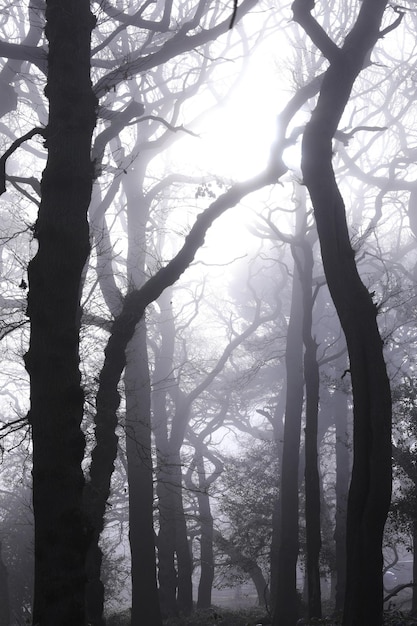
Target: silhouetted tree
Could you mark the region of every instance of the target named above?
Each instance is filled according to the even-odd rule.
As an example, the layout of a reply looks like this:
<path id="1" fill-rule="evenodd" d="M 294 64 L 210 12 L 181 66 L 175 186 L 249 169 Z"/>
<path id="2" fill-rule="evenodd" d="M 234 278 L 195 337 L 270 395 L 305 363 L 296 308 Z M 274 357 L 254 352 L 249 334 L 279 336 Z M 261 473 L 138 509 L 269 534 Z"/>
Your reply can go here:
<path id="1" fill-rule="evenodd" d="M 354 459 L 348 506 L 347 533 L 347 576 L 343 626 L 364 626 L 368 624 L 382 624 L 383 595 L 382 574 L 382 536 L 391 496 L 391 403 L 390 388 L 383 355 L 383 347 L 376 320 L 377 310 L 358 273 L 347 227 L 344 202 L 338 188 L 332 166 L 332 141 L 355 80 L 366 62 L 370 51 L 381 36 L 380 25 L 386 5 L 384 1 L 364 0 L 355 23 L 340 48 L 333 42 L 311 14 L 314 4 L 298 0 L 292 6 L 295 20 L 302 26 L 330 63 L 324 77 L 316 107 L 303 135 L 302 172 L 313 203 L 327 283 L 344 331 L 348 348 L 354 400 Z"/>

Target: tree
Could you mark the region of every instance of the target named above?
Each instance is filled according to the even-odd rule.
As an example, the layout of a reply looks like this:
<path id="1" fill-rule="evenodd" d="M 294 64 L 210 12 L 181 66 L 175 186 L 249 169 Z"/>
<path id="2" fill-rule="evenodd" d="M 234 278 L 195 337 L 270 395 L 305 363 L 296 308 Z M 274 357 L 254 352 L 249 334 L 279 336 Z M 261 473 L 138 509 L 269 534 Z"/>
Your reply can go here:
<path id="1" fill-rule="evenodd" d="M 347 530 L 347 576 L 344 612 L 344 625 L 382 624 L 382 536 L 391 496 L 391 407 L 390 390 L 376 318 L 377 311 L 370 294 L 359 277 L 347 228 L 344 204 L 336 182 L 332 166 L 332 141 L 355 80 L 365 63 L 370 50 L 382 35 L 379 29 L 386 3 L 371 0 L 363 2 L 356 21 L 341 47 L 334 43 L 310 14 L 314 5 L 298 0 L 292 6 L 295 20 L 302 26 L 330 63 L 325 75 L 316 107 L 304 132 L 302 166 L 304 180 L 313 203 L 327 282 L 346 337 L 349 354 L 354 403 L 354 461 L 349 496 Z"/>
<path id="2" fill-rule="evenodd" d="M 35 234 L 40 246 L 29 267 L 29 307 L 32 335 L 26 361 L 32 387 L 30 420 L 34 443 L 34 493 L 36 525 L 36 567 L 35 620 L 54 622 L 59 612 L 74 623 L 85 620 L 82 597 L 86 591 L 88 622 L 102 625 L 104 593 L 99 542 L 111 502 L 111 481 L 122 428 L 126 434 L 133 586 L 132 619 L 161 623 L 155 569 L 153 464 L 155 448 L 150 400 L 152 383 L 163 398 L 164 410 L 172 418 L 165 441 L 157 427 L 159 474 L 174 484 L 180 542 L 169 555 L 181 552 L 178 599 L 183 608 L 191 609 L 191 563 L 182 496 L 184 459 L 191 462 L 187 476 L 196 492 L 192 513 L 202 512 L 191 531 L 201 536 L 202 581 L 200 603 L 208 605 L 213 572 L 212 555 L 213 523 L 208 490 L 214 481 L 211 437 L 219 437 L 218 426 L 274 438 L 281 458 L 285 376 L 283 343 L 288 321 L 286 439 L 283 460 L 281 559 L 272 559 L 272 591 L 290 623 L 297 618 L 295 569 L 299 554 L 297 522 L 300 484 L 298 454 L 306 413 L 306 478 L 314 478 L 315 505 L 306 493 L 306 502 L 316 530 L 313 546 L 319 545 L 318 495 L 317 464 L 317 388 L 301 377 L 303 342 L 305 350 L 304 370 L 316 384 L 320 353 L 331 349 L 331 332 L 311 330 L 311 284 L 294 282 L 283 244 L 259 250 L 246 295 L 231 306 L 233 325 L 221 310 L 217 319 L 224 335 L 233 340 L 253 322 L 252 294 L 260 311 L 266 307 L 277 317 L 245 336 L 239 351 L 231 356 L 221 382 L 195 397 L 209 369 L 202 350 L 191 367 L 172 361 L 172 369 L 189 373 L 184 385 L 167 394 L 158 363 L 163 302 L 170 297 L 166 289 L 188 268 L 214 220 L 254 191 L 270 186 L 268 193 L 254 197 L 259 221 L 278 215 L 275 205 L 285 205 L 278 222 L 288 219 L 287 160 L 304 129 L 290 125 L 308 117 L 307 108 L 320 91 L 317 106 L 303 136 L 303 176 L 314 204 L 329 283 L 348 339 L 355 398 L 355 461 L 350 502 L 349 542 L 362 523 L 352 513 L 357 495 L 367 516 L 381 495 L 377 529 L 367 550 L 350 548 L 347 595 L 346 624 L 358 610 L 355 574 L 362 571 L 361 590 L 373 579 L 366 619 L 379 607 L 379 542 L 388 485 L 389 395 L 371 290 L 375 288 L 380 325 L 392 357 L 391 376 L 404 376 L 395 373 L 395 341 L 405 313 L 394 314 L 384 303 L 390 279 L 402 290 L 413 273 L 400 250 L 387 252 L 387 208 L 398 226 L 398 239 L 412 254 L 413 246 L 404 223 L 414 230 L 415 195 L 413 134 L 414 52 L 391 51 L 376 65 L 369 65 L 369 50 L 378 38 L 392 31 L 390 25 L 378 33 L 383 4 L 377 0 L 364 0 L 358 20 L 343 44 L 336 44 L 355 20 L 355 10 L 335 2 L 312 19 L 313 2 L 295 0 L 294 15 L 314 43 L 311 49 L 298 27 L 288 26 L 299 59 L 292 73 L 298 88 L 281 113 L 269 161 L 262 173 L 245 182 L 218 185 L 217 199 L 207 179 L 165 171 L 156 157 L 179 136 L 193 136 L 186 99 L 204 91 L 220 102 L 217 77 L 226 75 L 231 55 L 248 53 L 252 43 L 241 28 L 241 16 L 258 5 L 252 0 L 244 0 L 234 16 L 235 29 L 229 30 L 231 7 L 201 2 L 161 3 L 95 3 L 97 26 L 86 3 L 74 0 L 63 9 L 53 0 L 47 2 L 49 57 L 42 38 L 44 4 L 39 1 L 9 7 L 1 15 L 5 25 L 1 42 L 0 105 L 3 156 L 0 160 L 0 186 L 7 189 L 1 216 L 5 230 L 0 242 L 2 356 L 9 338 L 15 359 L 25 350 L 24 312 L 28 252 L 21 253 L 21 241 L 29 248 L 32 216 L 42 198 Z M 380 450 L 384 473 L 380 491 L 373 470 L 357 489 L 358 481 L 366 471 L 368 450 Z M 97 405 L 95 432 L 84 446 L 83 391 L 88 402 Z M 195 209 L 205 209 L 189 231 L 184 209 L 194 194 L 183 191 L 190 183 L 197 186 Z M 300 280 L 312 257 L 301 239 L 292 243 Z M 338 446 L 338 466 L 343 470 L 336 491 L 339 504 L 343 501 L 348 465 L 346 450 Z M 351 194 L 353 245 L 349 240 L 339 189 Z M 37 135 L 46 142 L 48 160 L 41 187 L 35 177 L 45 152 L 32 139 Z M 267 266 L 282 278 L 270 294 L 261 281 Z M 15 381 L 0 388 L 1 409 L 10 416 L 7 394 L 21 384 Z M 351 130 L 337 128 L 344 105 L 351 129 L 355 115 L 364 123 Z M 21 425 L 23 412 L 18 406 L 18 417 L 1 426 L 0 436 Z M 293 280 L 294 315 L 289 319 L 287 291 Z M 94 332 L 100 337 L 93 355 L 84 338 Z M 341 523 L 337 518 L 338 562 L 343 562 Z M 389 112 L 378 80 L 384 81 L 392 101 Z M 351 93 L 352 84 L 364 64 L 363 83 Z M 82 381 L 80 385 L 79 331 L 82 319 Z M 158 487 L 161 513 L 166 503 L 163 481 Z M 273 551 L 281 538 L 275 513 Z M 42 87 L 48 75 L 49 119 Z M 318 436 L 332 421 L 325 416 L 318 424 Z M 93 177 L 96 181 L 89 211 L 90 234 L 86 222 Z M 381 277 L 381 265 L 389 266 L 391 279 Z M 157 233 L 178 231 L 170 242 Z M 297 411 L 291 412 L 290 394 L 295 391 Z M 222 57 L 224 73 L 211 74 Z M 310 571 L 318 578 L 317 551 Z M 123 220 L 130 241 L 124 245 Z M 23 159 L 9 158 L 18 148 Z M 253 573 L 254 553 L 246 570 Z M 343 420 L 336 444 L 346 430 Z M 333 425 L 327 436 L 334 446 Z M 331 401 L 338 400 L 331 382 Z M 298 358 L 289 349 L 294 340 Z M 173 208 L 174 220 L 164 220 Z M 92 141 L 97 114 L 99 127 Z M 356 270 L 352 246 L 363 283 Z M 349 403 L 344 395 L 343 416 Z M 286 15 L 279 9 L 277 23 Z M 409 25 L 403 32 L 415 36 Z M 408 24 L 416 25 L 411 11 Z M 90 472 L 86 469 L 93 448 Z M 396 136 L 395 150 L 388 144 Z"/>
<path id="3" fill-rule="evenodd" d="M 46 11 L 46 33 L 49 40 L 47 94 L 49 102 L 49 121 L 44 134 L 48 151 L 48 158 L 41 184 L 41 203 L 34 233 L 40 247 L 28 268 L 29 285 L 28 312 L 31 326 L 30 345 L 25 360 L 31 386 L 31 402 L 29 416 L 33 445 L 33 501 L 35 520 L 35 578 L 33 623 L 45 625 L 85 624 L 85 560 L 91 533 L 82 505 L 84 479 L 81 464 L 84 454 L 84 437 L 80 429 L 83 413 L 83 391 L 81 387 L 79 365 L 80 295 L 81 277 L 90 249 L 87 216 L 93 181 L 93 169 L 90 158 L 91 140 L 96 121 L 97 98 L 93 93 L 90 76 L 90 39 L 95 20 L 87 0 L 71 0 L 64 6 L 57 0 L 48 0 Z"/>

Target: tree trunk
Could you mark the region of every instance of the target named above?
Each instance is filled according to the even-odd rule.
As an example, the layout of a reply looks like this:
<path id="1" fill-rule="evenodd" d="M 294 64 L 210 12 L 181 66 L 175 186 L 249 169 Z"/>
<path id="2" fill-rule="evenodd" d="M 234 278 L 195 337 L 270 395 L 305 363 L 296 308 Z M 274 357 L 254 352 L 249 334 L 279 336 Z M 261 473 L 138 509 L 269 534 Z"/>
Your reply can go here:
<path id="1" fill-rule="evenodd" d="M 174 470 L 174 484 L 175 528 L 175 546 L 177 558 L 178 578 L 177 607 L 181 613 L 188 614 L 192 612 L 193 606 L 192 577 L 192 559 L 188 535 L 182 495 L 183 490 L 182 481 L 182 465 L 179 450 L 175 457 Z"/>
<path id="2" fill-rule="evenodd" d="M 213 517 L 211 513 L 209 497 L 203 455 L 198 455 L 196 467 L 198 473 L 199 483 L 199 487 L 197 495 L 201 533 L 200 558 L 201 574 L 198 589 L 197 607 L 202 609 L 210 607 L 212 602 L 212 587 L 214 579 L 213 531 Z"/>
<path id="3" fill-rule="evenodd" d="M 158 551 L 158 572 L 160 604 L 163 618 L 178 615 L 177 602 L 177 574 L 174 562 L 175 554 L 175 521 L 173 497 L 171 483 L 171 473 L 168 469 L 169 465 L 167 456 L 162 457 L 160 449 L 159 450 L 158 457 L 157 480 L 158 510 L 159 508 L 159 530 L 157 543 Z"/>
<path id="4" fill-rule="evenodd" d="M 143 624 L 152 624 L 152 626 L 162 626 L 156 578 L 155 542 L 153 527 L 153 476 L 150 413 L 150 387 L 147 354 L 145 321 L 141 320 L 127 349 L 127 362 L 124 376 L 126 399 L 126 446 L 128 466 L 129 506 L 129 537 L 131 554 L 132 604 L 131 625 L 136 626 Z"/>
<path id="5" fill-rule="evenodd" d="M 349 484 L 349 468 L 350 462 L 349 458 L 348 435 L 348 395 L 343 391 L 336 390 L 333 397 L 335 418 L 336 434 L 336 498 L 335 529 L 334 533 L 336 557 L 336 581 L 335 610 L 338 612 L 343 610 L 346 582 L 346 528 L 347 500 Z"/>
<path id="6" fill-rule="evenodd" d="M 214 535 L 217 544 L 220 549 L 231 558 L 232 565 L 236 566 L 249 575 L 253 582 L 257 591 L 259 604 L 263 606 L 269 606 L 270 600 L 270 590 L 261 569 L 253 559 L 242 554 L 235 546 L 233 542 L 223 537 L 219 531 L 214 530 Z"/>
<path id="7" fill-rule="evenodd" d="M 252 567 L 248 571 L 249 574 L 255 586 L 257 593 L 259 606 L 269 607 L 270 601 L 270 596 L 268 584 L 265 578 L 261 569 L 257 563 L 254 563 Z"/>
<path id="8" fill-rule="evenodd" d="M 158 537 L 159 582 L 160 586 L 161 609 L 165 617 L 175 615 L 180 611 L 187 614 L 192 611 L 192 565 L 182 498 L 182 472 L 179 452 L 174 452 L 165 457 L 160 456 L 158 466 L 158 486 L 157 486 L 160 526 Z"/>
<path id="9" fill-rule="evenodd" d="M 1 541 L 0 544 L 0 626 L 9 626 L 10 622 L 10 597 L 9 592 L 8 573 L 7 568 L 3 560 L 1 552 Z"/>
<path id="10" fill-rule="evenodd" d="M 90 156 L 91 139 L 96 120 L 96 99 L 91 88 L 90 73 L 90 38 L 95 22 L 88 0 L 48 0 L 46 10 L 46 35 L 49 41 L 47 95 L 49 102 L 49 123 L 45 133 L 48 157 L 41 185 L 41 204 L 34 234 L 40 246 L 28 269 L 29 283 L 28 310 L 31 326 L 30 346 L 25 360 L 31 387 L 31 404 L 28 418 L 32 428 L 33 452 L 33 501 L 35 521 L 35 571 L 33 623 L 45 626 L 81 626 L 85 624 L 85 558 L 90 536 L 82 506 L 84 479 L 81 467 L 85 443 L 80 427 L 83 415 L 84 395 L 80 384 L 79 347 L 81 275 L 89 253 L 89 236 L 87 212 L 91 196 L 93 172 Z"/>
<path id="11" fill-rule="evenodd" d="M 286 357 L 287 382 L 286 387 L 287 391 L 285 417 L 283 450 L 281 469 L 280 508 L 279 516 L 280 522 L 278 562 L 274 564 L 276 568 L 276 575 L 275 604 L 273 622 L 273 626 L 294 626 L 298 615 L 298 598 L 296 584 L 296 571 L 299 549 L 298 510 L 299 502 L 298 495 L 299 455 L 304 384 L 302 355 L 303 351 L 302 326 L 303 317 L 301 284 L 298 270 L 295 265 L 290 317 L 287 334 Z"/>
<path id="12" fill-rule="evenodd" d="M 313 301 L 312 286 L 314 259 L 311 245 L 304 236 L 300 246 L 293 245 L 293 256 L 299 266 L 303 295 L 303 340 L 305 349 L 304 358 L 304 375 L 306 391 L 305 448 L 305 513 L 306 535 L 306 560 L 307 578 L 308 612 L 309 619 L 321 619 L 321 601 L 320 568 L 319 563 L 321 546 L 320 495 L 320 482 L 317 447 L 318 443 L 319 368 L 317 358 L 317 345 L 312 336 L 312 323 Z M 301 258 L 297 261 L 299 254 Z"/>
<path id="13" fill-rule="evenodd" d="M 270 557 L 270 587 L 268 608 L 272 615 L 275 608 L 277 588 L 277 573 L 279 557 L 279 551 L 281 524 L 280 513 L 281 509 L 280 494 L 278 490 L 273 502 L 272 519 L 272 531 Z M 282 461 L 282 456 L 284 433 L 284 427 L 285 399 L 281 393 L 274 412 L 273 421 L 273 434 L 275 445 L 276 454 L 280 464 Z"/>
<path id="14" fill-rule="evenodd" d="M 360 279 L 349 237 L 344 203 L 336 183 L 332 163 L 332 139 L 351 92 L 353 84 L 379 34 L 379 26 L 386 3 L 378 0 L 364 0 L 356 23 L 341 48 L 331 49 L 331 62 L 324 78 L 316 108 L 304 132 L 302 152 L 302 169 L 305 183 L 310 193 L 316 218 L 326 279 L 345 335 L 349 353 L 354 405 L 354 458 L 348 505 L 347 530 L 347 574 L 343 626 L 365 626 L 382 624 L 383 604 L 382 559 L 382 536 L 391 496 L 391 396 L 383 353 L 383 347 L 376 320 L 377 310 L 368 291 Z M 309 28 L 304 4 L 297 1 L 297 20 Z"/>
<path id="15" fill-rule="evenodd" d="M 417 520 L 413 520 L 412 529 L 413 537 L 413 582 L 416 586 L 417 580 Z M 417 587 L 413 586 L 412 591 L 412 598 L 411 615 L 417 615 Z"/>

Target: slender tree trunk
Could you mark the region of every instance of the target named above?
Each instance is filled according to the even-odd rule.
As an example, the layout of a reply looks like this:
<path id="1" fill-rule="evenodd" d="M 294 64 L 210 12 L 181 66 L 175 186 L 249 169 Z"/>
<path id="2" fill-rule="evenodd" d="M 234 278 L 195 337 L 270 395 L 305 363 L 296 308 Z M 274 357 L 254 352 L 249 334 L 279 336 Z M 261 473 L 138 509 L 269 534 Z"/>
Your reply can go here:
<path id="1" fill-rule="evenodd" d="M 153 477 L 150 411 L 150 387 L 147 354 L 145 321 L 141 320 L 127 349 L 127 362 L 124 376 L 126 399 L 126 446 L 128 466 L 129 506 L 129 537 L 131 553 L 132 612 L 131 622 L 132 626 L 147 624 L 154 626 L 162 626 L 156 578 L 156 563 L 153 524 Z"/>
<path id="2" fill-rule="evenodd" d="M 312 286 L 314 259 L 311 245 L 305 237 L 299 246 L 293 245 L 293 256 L 299 266 L 303 295 L 303 340 L 305 349 L 304 358 L 304 375 L 306 390 L 305 447 L 305 507 L 307 590 L 308 596 L 308 613 L 309 619 L 321 619 L 321 594 L 319 561 L 321 548 L 320 495 L 320 479 L 318 465 L 318 416 L 319 394 L 319 368 L 317 360 L 317 345 L 312 336 L 312 323 L 313 301 Z M 302 257 L 297 262 L 298 254 Z"/>
<path id="3" fill-rule="evenodd" d="M 214 530 L 214 536 L 219 547 L 224 553 L 229 555 L 233 563 L 249 575 L 253 582 L 257 591 L 259 604 L 263 606 L 269 606 L 270 600 L 270 590 L 261 569 L 253 559 L 242 554 L 234 545 L 231 541 L 223 537 L 219 531 Z"/>
<path id="4" fill-rule="evenodd" d="M 9 592 L 8 573 L 7 568 L 3 560 L 1 552 L 1 541 L 0 544 L 0 626 L 9 626 L 10 622 L 10 597 Z"/>
<path id="5" fill-rule="evenodd" d="M 173 492 L 169 460 L 167 456 L 162 456 L 159 447 L 157 477 L 157 487 L 159 518 L 159 529 L 157 545 L 158 549 L 158 573 L 160 604 L 163 617 L 168 617 L 177 615 L 178 611 L 177 606 L 177 574 L 174 563 L 175 553 L 175 520 L 174 511 Z"/>
<path id="6" fill-rule="evenodd" d="M 302 308 L 302 296 L 300 278 L 298 270 L 295 265 L 290 317 L 287 335 L 286 358 L 287 382 L 286 387 L 287 391 L 285 417 L 283 451 L 281 468 L 280 509 L 280 541 L 278 562 L 276 566 L 276 587 L 275 594 L 276 600 L 273 619 L 273 626 L 294 626 L 298 615 L 298 598 L 296 584 L 296 570 L 299 550 L 298 509 L 299 505 L 298 492 L 299 455 L 304 384 L 302 355 L 303 351 L 302 328 L 303 315 Z"/>
<path id="7" fill-rule="evenodd" d="M 268 584 L 265 578 L 261 569 L 258 564 L 254 563 L 248 572 L 256 589 L 258 598 L 258 602 L 259 606 L 269 607 L 270 603 L 270 594 Z"/>
<path id="8" fill-rule="evenodd" d="M 168 430 L 167 394 L 172 383 L 173 358 L 175 345 L 175 329 L 172 310 L 172 293 L 169 288 L 161 296 L 158 302 L 160 309 L 159 323 L 158 327 L 161 335 L 159 349 L 156 355 L 153 379 L 153 407 L 155 442 L 157 453 L 157 488 L 159 519 L 159 528 L 157 545 L 158 549 L 158 569 L 159 593 L 162 613 L 164 617 L 177 615 L 177 574 L 174 562 L 175 558 L 175 531 L 174 500 L 171 474 L 173 461 L 170 457 L 170 450 Z"/>
<path id="9" fill-rule="evenodd" d="M 348 394 L 342 391 L 336 390 L 333 397 L 335 417 L 336 433 L 336 500 L 335 529 L 334 533 L 336 556 L 336 582 L 335 609 L 338 612 L 343 610 L 346 583 L 346 528 L 347 500 L 349 484 L 349 470 L 350 460 L 348 440 Z"/>
<path id="10" fill-rule="evenodd" d="M 124 374 L 124 383 L 126 403 L 126 449 L 128 469 L 129 499 L 129 535 L 131 558 L 132 605 L 131 626 L 147 623 L 157 626 L 162 626 L 156 575 L 155 535 L 153 525 L 153 504 L 154 500 L 151 421 L 150 388 L 146 322 L 142 319 L 137 325 L 126 351 L 126 366 Z M 139 155 L 127 174 L 123 179 L 123 185 L 126 196 L 128 227 L 127 274 L 129 289 L 139 289 L 146 280 L 147 240 L 147 226 L 149 219 L 149 204 L 143 192 L 145 175 L 148 162 L 148 155 Z"/>
<path id="11" fill-rule="evenodd" d="M 200 559 L 201 572 L 198 590 L 197 608 L 210 608 L 212 601 L 212 587 L 214 579 L 213 529 L 213 517 L 211 513 L 210 503 L 203 456 L 199 455 L 197 461 L 196 467 L 199 479 L 199 488 L 197 495 L 201 532 Z"/>
<path id="12" fill-rule="evenodd" d="M 302 169 L 305 183 L 312 199 L 318 230 L 326 279 L 345 335 L 349 353 L 354 405 L 354 459 L 348 504 L 347 531 L 347 574 L 343 626 L 377 626 L 382 624 L 383 615 L 382 546 L 383 531 L 391 497 L 391 402 L 390 389 L 383 354 L 383 347 L 376 320 L 377 310 L 368 291 L 360 279 L 349 237 L 344 203 L 337 186 L 332 165 L 332 140 L 343 111 L 349 99 L 353 84 L 379 35 L 379 26 L 386 3 L 378 0 L 364 0 L 356 23 L 339 50 L 333 43 L 330 64 L 323 81 L 317 105 L 305 130 L 303 140 Z M 308 31 L 312 18 L 304 3 L 297 0 L 295 15 Z"/>
<path id="13" fill-rule="evenodd" d="M 416 584 L 417 582 L 417 520 L 413 520 L 412 530 L 413 534 L 413 583 Z M 412 592 L 412 598 L 411 615 L 417 615 L 417 587 L 413 585 Z"/>
<path id="14" fill-rule="evenodd" d="M 192 611 L 192 565 L 182 498 L 182 472 L 179 452 L 173 452 L 167 456 L 159 459 L 158 470 L 158 486 L 157 486 L 160 526 L 158 537 L 159 583 L 160 587 L 161 609 L 165 617 L 175 615 L 180 611 L 187 614 Z M 176 568 L 174 562 L 176 557 Z"/>
<path id="15" fill-rule="evenodd" d="M 29 420 L 32 428 L 33 450 L 33 501 L 35 521 L 35 573 L 33 623 L 45 626 L 81 626 L 85 625 L 85 558 L 90 539 L 90 532 L 83 513 L 82 498 L 84 479 L 81 467 L 85 443 L 80 427 L 83 414 L 84 395 L 80 384 L 79 345 L 81 275 L 89 253 L 89 236 L 87 212 L 91 196 L 93 172 L 90 156 L 91 139 L 96 120 L 96 99 L 91 88 L 90 73 L 90 39 L 95 23 L 88 0 L 48 0 L 46 8 L 46 35 L 49 41 L 47 95 L 49 102 L 49 121 L 46 133 L 48 157 L 41 185 L 41 203 L 34 233 L 40 247 L 28 267 L 29 284 L 28 310 L 31 326 L 30 346 L 24 361 L 30 377 L 31 401 Z"/>
<path id="16" fill-rule="evenodd" d="M 193 608 L 192 585 L 192 570 L 193 570 L 190 544 L 188 540 L 188 535 L 182 495 L 183 494 L 182 475 L 182 465 L 179 451 L 175 454 L 174 475 L 175 479 L 174 483 L 175 531 L 175 546 L 177 558 L 178 576 L 178 581 L 177 604 L 179 611 L 185 614 L 191 613 Z"/>
<path id="17" fill-rule="evenodd" d="M 273 502 L 272 521 L 272 530 L 270 560 L 270 590 L 268 607 L 272 615 L 275 608 L 277 588 L 277 573 L 279 557 L 279 551 L 281 524 L 280 513 L 281 509 L 280 494 L 278 490 Z M 282 393 L 274 412 L 273 425 L 273 432 L 276 454 L 281 465 L 282 459 L 284 428 L 283 420 L 285 409 L 285 402 L 281 399 L 283 395 Z"/>

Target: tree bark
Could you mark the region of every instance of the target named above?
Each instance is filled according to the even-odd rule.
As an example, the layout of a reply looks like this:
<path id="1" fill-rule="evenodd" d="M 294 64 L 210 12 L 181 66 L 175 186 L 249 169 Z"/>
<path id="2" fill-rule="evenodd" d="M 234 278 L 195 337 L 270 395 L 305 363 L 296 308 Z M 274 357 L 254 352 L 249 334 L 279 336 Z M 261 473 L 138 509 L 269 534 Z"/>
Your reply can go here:
<path id="1" fill-rule="evenodd" d="M 303 373 L 303 348 L 302 329 L 303 315 L 302 308 L 303 304 L 299 270 L 295 264 L 290 317 L 287 334 L 286 357 L 287 382 L 286 387 L 287 391 L 285 417 L 283 451 L 281 467 L 280 508 L 279 516 L 280 524 L 279 539 L 278 562 L 271 565 L 276 567 L 275 598 L 275 605 L 273 619 L 273 626 L 294 626 L 298 615 L 298 598 L 296 584 L 296 571 L 299 549 L 299 525 L 298 521 L 299 507 L 298 489 L 299 463 L 299 455 L 304 382 Z"/>
<path id="2" fill-rule="evenodd" d="M 346 392 L 342 391 L 336 390 L 333 397 L 335 417 L 336 435 L 336 504 L 334 537 L 335 541 L 336 565 L 336 581 L 335 610 L 338 612 L 343 610 L 346 584 L 346 531 L 347 501 L 349 485 L 349 474 L 350 458 L 348 443 L 348 397 Z"/>
<path id="3" fill-rule="evenodd" d="M 131 625 L 138 626 L 145 623 L 154 626 L 162 626 L 162 621 L 157 587 L 156 570 L 155 540 L 153 526 L 153 472 L 150 409 L 150 387 L 148 366 L 145 322 L 142 320 L 129 344 L 127 352 L 127 362 L 124 376 L 126 399 L 126 446 L 128 466 L 129 506 L 129 536 L 131 556 L 132 602 Z"/>
<path id="4" fill-rule="evenodd" d="M 159 518 L 159 528 L 157 544 L 158 552 L 158 570 L 159 592 L 161 611 L 164 618 L 178 615 L 177 598 L 177 574 L 174 562 L 175 556 L 175 515 L 170 473 L 168 470 L 169 465 L 167 456 L 162 457 L 159 449 L 157 469 L 157 487 Z"/>
<path id="5" fill-rule="evenodd" d="M 11 613 L 10 608 L 10 597 L 9 592 L 8 573 L 7 568 L 4 562 L 2 557 L 1 542 L 0 543 L 0 626 L 9 626 L 10 622 Z"/>
<path id="6" fill-rule="evenodd" d="M 202 609 L 206 608 L 210 608 L 212 601 L 212 587 L 214 579 L 214 561 L 213 544 L 214 530 L 213 517 L 211 512 L 209 495 L 203 456 L 197 452 L 197 460 L 196 467 L 199 482 L 197 496 L 200 525 L 201 529 L 200 560 L 201 571 L 198 589 L 197 607 Z"/>
<path id="7" fill-rule="evenodd" d="M 231 558 L 232 564 L 237 566 L 244 572 L 249 575 L 253 582 L 257 592 L 259 605 L 268 607 L 270 602 L 270 593 L 267 581 L 266 581 L 261 569 L 257 563 L 253 559 L 242 554 L 231 540 L 224 538 L 219 531 L 214 530 L 214 535 L 216 543 L 221 550 Z"/>
<path id="8" fill-rule="evenodd" d="M 48 0 L 46 10 L 46 35 L 49 41 L 47 95 L 49 102 L 49 122 L 46 130 L 47 162 L 41 185 L 41 203 L 34 233 L 40 246 L 28 269 L 29 284 L 28 309 L 31 327 L 30 344 L 24 361 L 30 377 L 31 392 L 29 418 L 32 429 L 33 451 L 33 501 L 35 521 L 35 573 L 33 623 L 45 626 L 81 626 L 85 624 L 85 558 L 90 539 L 90 532 L 83 512 L 82 499 L 84 479 L 81 467 L 85 442 L 80 428 L 84 397 L 80 382 L 79 359 L 80 299 L 81 275 L 89 253 L 89 235 L 87 212 L 91 196 L 93 172 L 90 156 L 92 133 L 95 126 L 97 102 L 90 85 L 90 39 L 95 23 L 88 0 L 69 0 L 64 4 L 58 0 Z"/>
<path id="9" fill-rule="evenodd" d="M 413 569 L 412 567 L 413 575 L 413 583 L 417 583 L 417 520 L 414 519 L 412 523 L 412 529 L 413 551 Z M 412 589 L 412 601 L 411 612 L 410 612 L 413 616 L 417 615 L 417 587 L 414 585 Z"/>
<path id="10" fill-rule="evenodd" d="M 308 614 L 309 619 L 321 619 L 321 596 L 320 573 L 321 529 L 320 510 L 321 506 L 320 485 L 320 479 L 318 465 L 318 422 L 319 388 L 320 383 L 317 356 L 317 345 L 312 336 L 312 328 L 313 298 L 312 287 L 314 262 L 312 246 L 304 235 L 301 242 L 292 246 L 294 258 L 299 267 L 303 296 L 303 328 L 302 332 L 305 351 L 304 356 L 304 376 L 306 392 L 305 439 L 305 514 L 306 536 L 306 560 L 307 580 Z"/>
<path id="11" fill-rule="evenodd" d="M 347 342 L 353 391 L 354 411 L 354 458 L 348 505 L 347 530 L 347 570 L 343 626 L 365 626 L 382 624 L 383 606 L 382 559 L 382 536 L 391 496 L 391 402 L 390 389 L 383 354 L 383 347 L 376 320 L 377 310 L 368 291 L 360 279 L 349 237 L 344 203 L 338 188 L 332 166 L 332 140 L 343 111 L 349 99 L 353 83 L 360 72 L 369 53 L 379 36 L 379 26 L 386 3 L 381 0 L 364 0 L 356 22 L 341 48 L 332 43 L 311 16 L 306 4 L 298 0 L 293 4 L 294 16 L 328 57 L 330 65 L 324 77 L 317 105 L 304 132 L 302 150 L 302 168 L 304 179 L 313 203 L 326 278 Z M 317 28 L 311 28 L 312 20 Z"/>

